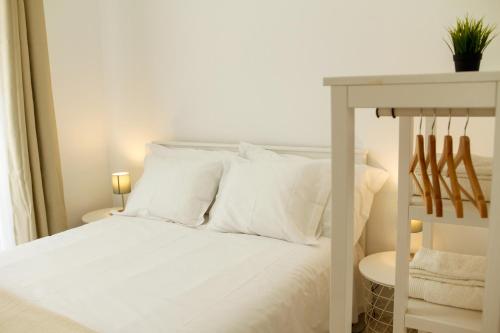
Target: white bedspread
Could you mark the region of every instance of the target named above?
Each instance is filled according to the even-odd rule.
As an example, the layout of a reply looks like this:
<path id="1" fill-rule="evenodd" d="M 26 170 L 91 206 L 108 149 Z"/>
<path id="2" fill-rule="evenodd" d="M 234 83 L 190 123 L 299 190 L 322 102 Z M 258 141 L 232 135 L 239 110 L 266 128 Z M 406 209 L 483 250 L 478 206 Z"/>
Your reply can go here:
<path id="1" fill-rule="evenodd" d="M 0 255 L 0 286 L 20 297 L 59 314 L 66 316 L 91 329 L 101 332 L 274 332 L 327 332 L 328 318 L 329 258 L 329 239 L 322 238 L 318 246 L 306 246 L 258 236 L 219 233 L 187 227 L 165 222 L 114 216 L 104 220 L 17 247 Z"/>

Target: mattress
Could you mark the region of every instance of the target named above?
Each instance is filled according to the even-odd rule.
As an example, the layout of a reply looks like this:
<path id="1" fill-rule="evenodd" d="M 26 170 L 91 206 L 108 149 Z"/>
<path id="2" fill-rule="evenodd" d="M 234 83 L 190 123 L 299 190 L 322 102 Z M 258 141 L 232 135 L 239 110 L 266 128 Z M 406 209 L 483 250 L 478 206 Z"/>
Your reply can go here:
<path id="1" fill-rule="evenodd" d="M 227 234 L 192 228 L 165 222 L 118 216 L 113 216 L 106 219 L 26 244 L 0 254 L 0 287 L 31 303 L 71 319 L 97 332 L 322 332 L 328 331 L 328 318 L 330 247 L 328 238 L 321 238 L 317 246 L 307 246 L 263 237 L 238 234 Z"/>

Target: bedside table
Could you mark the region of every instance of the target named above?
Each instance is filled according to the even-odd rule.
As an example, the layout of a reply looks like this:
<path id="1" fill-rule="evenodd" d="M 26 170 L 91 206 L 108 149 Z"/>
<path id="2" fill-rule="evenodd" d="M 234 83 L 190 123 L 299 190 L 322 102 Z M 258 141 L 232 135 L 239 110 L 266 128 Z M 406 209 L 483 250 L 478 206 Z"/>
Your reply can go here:
<path id="1" fill-rule="evenodd" d="M 395 286 L 395 261 L 396 255 L 395 251 L 389 251 L 387 252 L 382 252 L 370 255 L 362 259 L 359 264 L 359 268 L 360 272 L 365 279 L 364 284 L 366 301 L 365 316 L 366 332 L 392 332 L 393 326 L 394 284 Z"/>
<path id="2" fill-rule="evenodd" d="M 110 208 L 106 208 L 93 211 L 89 212 L 82 216 L 82 222 L 85 224 L 91 223 L 108 217 L 112 215 L 111 212 L 116 211 L 117 211 L 122 208 L 120 207 L 114 207 Z"/>

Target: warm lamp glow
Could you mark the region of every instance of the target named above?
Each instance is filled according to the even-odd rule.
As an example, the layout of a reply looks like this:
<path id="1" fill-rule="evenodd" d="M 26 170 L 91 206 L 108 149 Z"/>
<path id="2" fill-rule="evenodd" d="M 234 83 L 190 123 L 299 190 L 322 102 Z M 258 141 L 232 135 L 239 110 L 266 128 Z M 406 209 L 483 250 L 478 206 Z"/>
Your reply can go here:
<path id="1" fill-rule="evenodd" d="M 423 228 L 423 224 L 422 221 L 418 220 L 411 220 L 411 233 L 417 233 L 422 232 Z"/>
<path id="2" fill-rule="evenodd" d="M 118 172 L 112 174 L 112 179 L 113 193 L 116 194 L 127 194 L 131 192 L 131 189 L 130 176 L 128 172 Z"/>
<path id="3" fill-rule="evenodd" d="M 419 220 L 411 220 L 411 224 L 410 228 L 411 230 L 410 245 L 410 252 L 412 255 L 414 254 L 421 248 L 422 244 L 422 238 L 423 222 Z"/>
<path id="4" fill-rule="evenodd" d="M 115 194 L 119 194 L 121 195 L 122 203 L 122 209 L 118 211 L 123 211 L 125 207 L 125 203 L 124 194 L 127 194 L 131 192 L 131 187 L 130 176 L 128 172 L 117 172 L 112 174 L 112 181 L 113 193 Z"/>

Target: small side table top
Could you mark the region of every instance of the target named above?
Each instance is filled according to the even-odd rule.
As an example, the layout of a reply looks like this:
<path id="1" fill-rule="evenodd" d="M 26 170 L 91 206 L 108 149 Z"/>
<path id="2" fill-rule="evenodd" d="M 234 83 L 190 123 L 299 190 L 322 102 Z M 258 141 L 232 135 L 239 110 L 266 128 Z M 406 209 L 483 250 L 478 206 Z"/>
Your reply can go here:
<path id="1" fill-rule="evenodd" d="M 359 264 L 359 269 L 362 275 L 367 279 L 378 284 L 384 285 L 390 287 L 394 287 L 395 283 L 395 271 L 396 251 L 388 251 L 373 254 L 366 257 L 361 260 Z"/>
<path id="2" fill-rule="evenodd" d="M 121 209 L 121 207 L 113 207 L 109 208 L 105 208 L 89 212 L 82 216 L 82 222 L 85 224 L 94 222 L 108 217 L 111 216 L 113 211 L 117 211 Z"/>

